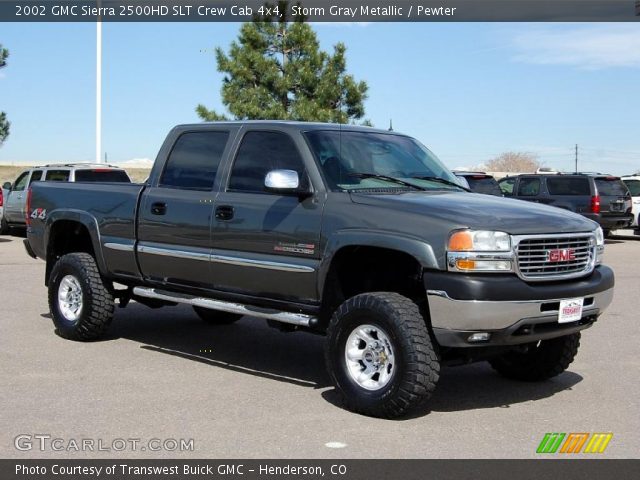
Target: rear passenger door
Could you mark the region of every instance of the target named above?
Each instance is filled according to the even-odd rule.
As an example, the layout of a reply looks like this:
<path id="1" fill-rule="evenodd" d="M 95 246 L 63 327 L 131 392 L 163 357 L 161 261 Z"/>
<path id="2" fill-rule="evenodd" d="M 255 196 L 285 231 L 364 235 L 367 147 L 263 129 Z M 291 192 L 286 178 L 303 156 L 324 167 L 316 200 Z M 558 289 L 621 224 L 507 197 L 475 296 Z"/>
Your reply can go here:
<path id="1" fill-rule="evenodd" d="M 203 288 L 212 288 L 209 262 L 211 246 L 210 229 L 215 195 L 218 188 L 218 171 L 223 158 L 227 155 L 228 145 L 237 128 L 212 128 L 211 129 L 181 132 L 175 141 L 161 174 L 145 191 L 141 200 L 138 218 L 138 238 L 137 253 L 143 276 L 149 280 L 165 284 Z"/>
<path id="2" fill-rule="evenodd" d="M 296 170 L 302 185 L 309 185 L 308 168 L 312 168 L 310 155 L 305 158 L 302 153 L 307 151 L 302 137 L 283 131 L 250 129 L 244 133 L 232 164 L 226 189 L 217 196 L 212 230 L 213 240 L 212 270 L 216 287 L 221 290 L 262 296 L 267 298 L 309 302 L 317 301 L 316 274 L 319 256 L 319 240 L 324 196 L 316 191 L 308 196 L 285 195 L 265 191 L 264 183 L 267 172 L 277 169 Z"/>

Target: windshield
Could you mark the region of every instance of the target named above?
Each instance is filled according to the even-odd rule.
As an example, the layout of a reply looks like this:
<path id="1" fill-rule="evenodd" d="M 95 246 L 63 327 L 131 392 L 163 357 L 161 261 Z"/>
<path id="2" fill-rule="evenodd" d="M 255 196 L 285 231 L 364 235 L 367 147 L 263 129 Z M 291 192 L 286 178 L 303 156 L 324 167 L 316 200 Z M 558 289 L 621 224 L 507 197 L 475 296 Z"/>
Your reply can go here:
<path id="1" fill-rule="evenodd" d="M 392 177 L 408 182 L 424 189 L 460 191 L 459 187 L 432 180 L 419 179 L 415 177 L 434 177 L 458 184 L 457 179 L 440 161 L 434 154 L 414 139 L 399 135 L 373 132 L 331 131 L 316 130 L 304 133 L 327 182 L 333 190 L 400 189 L 406 190 L 411 188 L 388 179 L 367 177 L 359 174 L 368 174 Z"/>

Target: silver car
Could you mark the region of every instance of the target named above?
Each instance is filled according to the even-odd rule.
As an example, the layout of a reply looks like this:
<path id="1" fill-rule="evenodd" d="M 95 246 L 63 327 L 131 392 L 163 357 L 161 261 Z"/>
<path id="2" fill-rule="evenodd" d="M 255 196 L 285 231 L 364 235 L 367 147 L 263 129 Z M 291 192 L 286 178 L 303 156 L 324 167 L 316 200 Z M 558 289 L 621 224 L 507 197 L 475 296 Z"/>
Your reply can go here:
<path id="1" fill-rule="evenodd" d="M 26 213 L 26 200 L 28 187 L 35 181 L 82 182 L 132 182 L 124 170 L 116 166 L 104 164 L 78 163 L 72 164 L 48 165 L 33 167 L 22 172 L 13 183 L 7 182 L 2 186 L 3 207 L 4 211 L 1 220 L 4 233 L 11 227 L 24 227 L 26 223 L 25 219 Z"/>

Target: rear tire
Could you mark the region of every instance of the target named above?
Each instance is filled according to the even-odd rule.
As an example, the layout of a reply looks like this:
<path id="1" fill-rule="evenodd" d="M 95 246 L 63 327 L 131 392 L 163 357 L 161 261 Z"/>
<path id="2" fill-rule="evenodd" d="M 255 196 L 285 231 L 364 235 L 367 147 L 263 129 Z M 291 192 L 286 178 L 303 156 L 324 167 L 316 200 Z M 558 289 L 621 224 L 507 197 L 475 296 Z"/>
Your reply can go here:
<path id="1" fill-rule="evenodd" d="M 425 323 L 417 305 L 411 300 L 396 293 L 378 292 L 358 295 L 345 301 L 332 316 L 327 332 L 325 358 L 328 371 L 338 390 L 342 393 L 347 408 L 356 412 L 375 417 L 393 418 L 405 415 L 428 400 L 435 389 L 439 377 L 440 365 Z"/>
<path id="2" fill-rule="evenodd" d="M 496 371 L 507 378 L 525 381 L 542 381 L 558 375 L 565 371 L 573 361 L 578 351 L 580 343 L 580 332 L 565 336 L 530 344 L 525 352 L 513 351 L 492 359 L 488 361 Z"/>
<path id="3" fill-rule="evenodd" d="M 205 322 L 212 325 L 226 325 L 231 324 L 241 319 L 243 315 L 226 312 L 214 310 L 196 306 L 193 306 L 193 309 L 200 318 Z"/>
<path id="4" fill-rule="evenodd" d="M 58 334 L 64 338 L 81 341 L 88 341 L 95 340 L 104 336 L 113 318 L 114 310 L 114 300 L 110 286 L 103 281 L 93 257 L 86 253 L 73 253 L 62 256 L 55 264 L 49 279 L 48 296 L 51 315 Z"/>

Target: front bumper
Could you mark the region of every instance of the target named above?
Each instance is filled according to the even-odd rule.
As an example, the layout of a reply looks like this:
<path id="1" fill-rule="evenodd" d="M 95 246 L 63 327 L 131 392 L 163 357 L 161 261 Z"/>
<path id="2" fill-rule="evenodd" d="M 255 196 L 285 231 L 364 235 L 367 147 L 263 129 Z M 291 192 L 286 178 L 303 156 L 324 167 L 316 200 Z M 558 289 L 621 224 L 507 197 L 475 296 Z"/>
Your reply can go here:
<path id="1" fill-rule="evenodd" d="M 590 276 L 583 279 L 561 282 L 527 283 L 512 275 L 463 275 L 455 273 L 431 272 L 425 274 L 425 285 L 427 289 L 431 323 L 436 339 L 441 346 L 456 347 L 465 347 L 521 344 L 569 334 L 590 327 L 613 300 L 614 275 L 610 268 L 600 265 Z M 582 317 L 579 321 L 568 323 L 558 323 L 559 304 L 562 299 L 584 297 Z M 488 339 L 484 341 L 469 342 L 469 337 L 474 333 L 489 333 Z"/>

